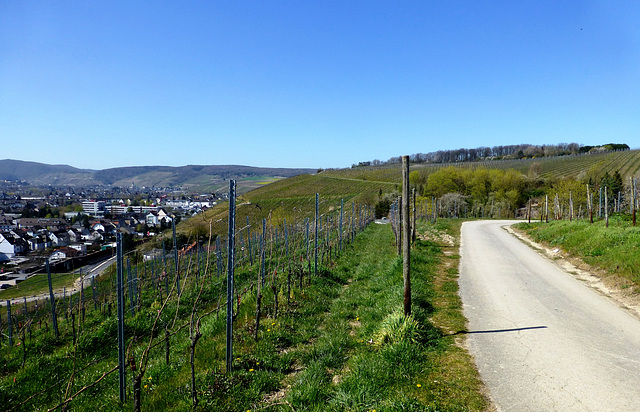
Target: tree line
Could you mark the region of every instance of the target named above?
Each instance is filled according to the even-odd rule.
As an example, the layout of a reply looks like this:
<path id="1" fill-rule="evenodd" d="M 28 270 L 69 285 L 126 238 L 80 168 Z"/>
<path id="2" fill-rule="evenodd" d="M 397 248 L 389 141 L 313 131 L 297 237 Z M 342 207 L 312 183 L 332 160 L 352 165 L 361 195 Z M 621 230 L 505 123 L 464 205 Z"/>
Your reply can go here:
<path id="1" fill-rule="evenodd" d="M 410 155 L 411 164 L 420 163 L 432 163 L 436 164 L 470 162 L 493 160 L 550 157 L 614 151 L 630 150 L 629 145 L 622 143 L 611 143 L 595 146 L 583 145 L 576 143 L 560 143 L 556 145 L 535 145 L 529 144 L 507 145 L 499 145 L 491 147 L 480 147 L 469 149 L 463 148 L 452 150 L 442 150 L 426 153 L 418 153 Z M 362 162 L 352 165 L 352 167 L 363 166 L 376 166 L 386 164 L 396 164 L 401 163 L 401 157 L 393 157 L 385 161 L 377 160 Z"/>
<path id="2" fill-rule="evenodd" d="M 526 175 L 514 169 L 458 168 L 451 166 L 444 167 L 430 173 L 426 168 L 412 171 L 409 177 L 412 186 L 416 188 L 417 195 L 425 199 L 438 199 L 440 212 L 446 215 L 461 215 L 489 217 L 513 217 L 517 210 L 525 207 L 530 200 L 540 202 L 547 196 L 553 200 L 557 195 L 559 207 L 566 205 L 563 210 L 568 210 L 569 202 L 575 203 L 577 208 L 583 203 L 581 210 L 586 211 L 587 195 L 587 187 L 594 193 L 602 193 L 601 189 L 607 188 L 606 194 L 609 207 L 612 212 L 621 211 L 629 206 L 631 201 L 631 182 L 625 182 L 618 171 L 612 173 L 595 170 L 591 170 L 577 178 L 573 177 L 559 178 L 542 178 L 537 168 L 538 164 L 533 164 Z"/>

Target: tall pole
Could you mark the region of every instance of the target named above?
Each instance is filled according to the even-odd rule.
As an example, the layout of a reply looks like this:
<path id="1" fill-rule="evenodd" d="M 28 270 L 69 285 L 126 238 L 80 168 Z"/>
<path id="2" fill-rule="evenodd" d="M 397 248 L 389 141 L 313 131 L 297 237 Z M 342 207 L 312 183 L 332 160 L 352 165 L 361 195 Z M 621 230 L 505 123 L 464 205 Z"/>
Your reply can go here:
<path id="1" fill-rule="evenodd" d="M 124 307 L 123 284 L 123 248 L 122 233 L 117 233 L 117 240 L 116 244 L 117 254 L 117 304 L 118 326 L 118 351 L 119 385 L 119 398 L 121 402 L 126 402 L 126 376 L 125 353 L 124 330 Z"/>
<path id="2" fill-rule="evenodd" d="M 260 263 L 261 261 L 260 274 L 260 282 L 263 287 L 265 282 L 266 260 L 266 219 L 263 218 L 262 225 L 261 248 L 260 252 L 261 254 Z"/>
<path id="3" fill-rule="evenodd" d="M 228 374 L 232 371 L 233 352 L 232 347 L 233 325 L 233 309 L 234 275 L 234 262 L 235 254 L 234 252 L 235 246 L 234 242 L 235 238 L 235 218 L 236 184 L 235 180 L 230 180 L 229 193 L 229 212 L 228 235 L 228 248 L 227 253 L 228 257 L 227 278 L 227 312 L 226 321 L 227 325 L 226 334 L 226 370 Z"/>
<path id="4" fill-rule="evenodd" d="M 547 224 L 549 220 L 548 209 L 548 195 L 545 195 L 545 220 Z"/>
<path id="5" fill-rule="evenodd" d="M 45 261 L 46 270 L 47 274 L 49 291 L 50 299 L 51 310 L 53 329 L 54 329 L 55 337 L 57 338 L 59 337 L 59 333 L 57 319 L 55 298 L 52 286 L 52 282 L 48 257 Z"/>
<path id="6" fill-rule="evenodd" d="M 316 193 L 315 202 L 315 225 L 314 248 L 314 258 L 315 262 L 314 269 L 314 275 L 317 276 L 318 266 L 318 234 L 319 212 L 319 195 L 320 194 Z"/>
<path id="7" fill-rule="evenodd" d="M 249 218 L 247 215 L 246 220 L 247 231 L 248 243 L 248 250 L 249 254 L 250 264 L 253 265 L 252 242 L 251 244 L 251 227 L 249 222 Z"/>
<path id="8" fill-rule="evenodd" d="M 12 323 L 11 304 L 11 300 L 9 299 L 10 300 L 6 300 L 7 313 L 8 327 L 8 336 L 9 346 L 12 347 L 13 345 L 13 333 L 12 335 L 13 330 Z"/>
<path id="9" fill-rule="evenodd" d="M 402 157 L 403 174 L 402 203 L 402 227 L 403 261 L 404 296 L 404 315 L 408 317 L 411 313 L 411 291 L 410 268 L 410 254 L 411 240 L 410 217 L 409 178 L 409 156 L 406 155 Z"/>
<path id="10" fill-rule="evenodd" d="M 598 217 L 601 218 L 602 216 L 602 211 L 603 195 L 603 188 L 601 185 L 599 192 L 599 208 Z"/>
<path id="11" fill-rule="evenodd" d="M 416 231 L 416 222 L 417 218 L 416 213 L 416 189 L 415 186 L 412 190 L 412 215 L 411 236 L 411 240 L 412 244 L 415 243 L 417 234 Z"/>
<path id="12" fill-rule="evenodd" d="M 573 219 L 573 203 L 572 192 L 570 189 L 569 198 L 569 209 L 570 207 L 569 214 L 569 220 L 572 221 Z"/>
<path id="13" fill-rule="evenodd" d="M 182 295 L 181 294 L 179 267 L 178 251 L 175 220 L 175 214 L 172 219 L 173 244 L 174 250 L 175 275 L 176 287 L 178 296 Z"/>
<path id="14" fill-rule="evenodd" d="M 605 185 L 604 190 L 604 197 L 605 211 L 604 209 L 605 217 L 605 225 L 608 229 L 609 224 L 608 209 L 608 199 L 607 188 Z"/>
<path id="15" fill-rule="evenodd" d="M 592 196 L 590 193 L 589 183 L 588 185 L 587 183 L 587 200 L 590 218 L 590 223 L 593 223 L 593 213 Z"/>
<path id="16" fill-rule="evenodd" d="M 341 252 L 342 248 L 342 242 L 343 222 L 343 215 L 344 203 L 344 199 L 341 199 L 340 217 L 339 226 L 339 249 Z"/>
<path id="17" fill-rule="evenodd" d="M 636 224 L 636 201 L 637 203 L 636 196 L 636 179 L 632 179 L 632 183 L 631 187 L 632 193 L 632 217 L 633 225 L 635 228 Z"/>

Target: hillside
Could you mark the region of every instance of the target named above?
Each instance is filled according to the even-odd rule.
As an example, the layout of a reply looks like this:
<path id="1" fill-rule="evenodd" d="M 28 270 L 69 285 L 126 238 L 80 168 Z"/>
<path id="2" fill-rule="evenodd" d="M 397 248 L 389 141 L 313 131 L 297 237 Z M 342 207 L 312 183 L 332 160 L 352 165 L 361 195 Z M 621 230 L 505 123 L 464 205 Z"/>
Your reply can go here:
<path id="1" fill-rule="evenodd" d="M 435 164 L 423 163 L 411 165 L 412 170 L 425 170 L 428 174 L 444 167 L 452 166 L 469 169 L 485 168 L 503 170 L 513 169 L 527 174 L 533 165 L 542 178 L 558 178 L 571 177 L 578 178 L 582 174 L 597 170 L 602 173 L 607 172 L 611 173 L 618 170 L 622 177 L 636 176 L 640 175 L 640 150 L 632 150 L 564 156 L 534 158 L 530 159 L 519 159 L 467 162 L 439 163 Z M 380 166 L 365 166 L 324 171 L 322 175 L 362 180 L 401 183 L 400 163 Z"/>
<path id="2" fill-rule="evenodd" d="M 313 212 L 315 205 L 313 197 L 316 193 L 322 194 L 320 201 L 320 214 L 340 209 L 341 199 L 349 211 L 353 202 L 374 206 L 383 197 L 396 195 L 401 182 L 401 171 L 399 163 L 387 165 L 354 167 L 347 169 L 329 169 L 316 174 L 301 175 L 269 184 L 243 194 L 238 200 L 238 219 L 244 223 L 248 217 L 252 223 L 268 218 L 281 223 L 284 218 L 290 221 L 298 216 L 308 215 Z M 624 151 L 516 160 L 497 160 L 493 161 L 440 164 L 411 164 L 411 171 L 418 171 L 425 178 L 434 172 L 450 166 L 470 170 L 485 169 L 502 171 L 515 170 L 525 175 L 533 173 L 546 181 L 540 189 L 544 190 L 552 181 L 568 177 L 583 179 L 587 176 L 601 176 L 606 172 L 612 173 L 617 170 L 625 181 L 630 176 L 637 176 L 640 172 L 640 150 Z M 179 227 L 179 231 L 188 236 L 198 232 L 208 231 L 208 222 L 215 222 L 212 229 L 219 234 L 224 234 L 224 223 L 227 218 L 227 203 L 222 203 L 198 218 L 189 220 Z M 523 192 L 517 203 L 524 201 L 526 197 Z M 513 207 L 521 207 L 523 204 L 514 204 Z M 549 195 L 554 196 L 556 192 L 552 191 Z M 528 188 L 530 192 L 536 188 Z"/>
<path id="3" fill-rule="evenodd" d="M 93 178 L 95 171 L 93 170 L 75 168 L 67 165 L 53 165 L 24 161 L 8 159 L 0 160 L 0 180 L 19 181 L 26 181 L 33 185 L 78 185 L 76 186 L 96 184 Z"/>
<path id="4" fill-rule="evenodd" d="M 239 180 L 239 190 L 244 191 L 252 189 L 281 178 L 315 172 L 317 169 L 309 169 L 265 168 L 234 165 L 192 165 L 177 167 L 155 166 L 124 167 L 101 170 L 78 169 L 67 165 L 51 165 L 33 162 L 6 159 L 0 161 L 0 180 L 25 181 L 34 186 L 52 185 L 61 186 L 90 186 L 95 185 L 116 186 L 161 187 L 179 187 L 197 190 L 218 191 L 226 186 L 225 181 L 232 179 Z"/>

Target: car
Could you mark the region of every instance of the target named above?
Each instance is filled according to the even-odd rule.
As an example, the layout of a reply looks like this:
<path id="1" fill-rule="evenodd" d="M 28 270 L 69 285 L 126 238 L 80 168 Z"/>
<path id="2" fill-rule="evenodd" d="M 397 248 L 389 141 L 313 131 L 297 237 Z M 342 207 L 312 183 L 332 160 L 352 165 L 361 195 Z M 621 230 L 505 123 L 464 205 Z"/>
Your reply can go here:
<path id="1" fill-rule="evenodd" d="M 7 289 L 13 286 L 9 284 L 2 284 L 1 286 L 0 284 L 0 289 Z"/>

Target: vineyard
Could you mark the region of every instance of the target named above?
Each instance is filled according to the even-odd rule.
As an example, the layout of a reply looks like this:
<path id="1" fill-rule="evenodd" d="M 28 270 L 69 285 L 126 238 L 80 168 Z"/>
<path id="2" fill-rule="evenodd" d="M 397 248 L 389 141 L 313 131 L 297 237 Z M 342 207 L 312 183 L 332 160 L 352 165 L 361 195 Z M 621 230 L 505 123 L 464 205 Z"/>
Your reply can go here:
<path id="1" fill-rule="evenodd" d="M 314 284 L 332 276 L 329 269 L 340 254 L 372 220 L 371 209 L 352 203 L 347 208 L 334 191 L 329 197 L 301 200 L 297 203 L 305 210 L 315 203 L 315 213 L 274 220 L 251 221 L 243 215 L 234 234 L 233 254 L 227 248 L 228 240 L 212 234 L 203 239 L 190 238 L 188 247 L 178 250 L 175 229 L 171 243 L 145 258 L 135 250 L 121 254 L 122 241 L 118 241 L 119 259 L 116 277 L 113 268 L 105 277 L 85 279 L 79 293 L 58 298 L 46 299 L 29 304 L 21 299 L 6 301 L 6 316 L 0 316 L 2 359 L 0 400 L 7 410 L 40 410 L 101 408 L 118 411 L 131 396 L 135 410 L 144 402 L 146 410 L 173 409 L 202 403 L 214 408 L 218 401 L 215 389 L 225 357 L 225 320 L 232 312 L 235 326 L 232 339 L 242 349 L 247 341 L 259 343 L 264 335 L 279 328 L 285 348 L 290 344 L 286 326 L 277 320 L 282 313 L 293 310 L 312 293 Z M 242 371 L 240 379 L 249 379 L 244 375 L 258 369 L 264 372 L 251 389 L 263 393 L 275 385 L 283 370 L 291 368 L 286 357 L 260 363 L 251 352 L 231 357 L 227 351 L 227 373 L 236 368 Z M 160 387 L 177 389 L 174 399 L 158 398 L 153 395 Z M 125 360 L 126 370 L 115 361 L 115 352 Z M 115 338 L 121 333 L 127 338 L 118 339 L 118 349 Z M 236 273 L 229 279 L 230 266 Z M 230 283 L 233 289 L 230 296 L 227 288 Z M 326 212 L 320 213 L 321 203 Z"/>
<path id="2" fill-rule="evenodd" d="M 640 172 L 640 150 L 622 151 L 545 158 L 519 159 L 472 162 L 464 163 L 428 164 L 412 164 L 412 170 L 425 170 L 428 175 L 444 167 L 453 166 L 461 168 L 474 170 L 480 168 L 504 170 L 513 169 L 527 174 L 533 165 L 539 165 L 541 176 L 547 178 L 557 178 L 572 177 L 576 178 L 587 173 L 591 170 L 602 174 L 606 172 L 611 173 L 618 170 L 622 177 L 638 176 Z M 348 178 L 360 180 L 400 183 L 400 164 L 379 166 L 357 167 L 350 169 L 326 170 L 320 175 Z"/>
<path id="3" fill-rule="evenodd" d="M 396 189 L 396 184 L 387 182 L 372 182 L 339 177 L 320 175 L 301 175 L 278 181 L 239 196 L 237 202 L 237 222 L 259 222 L 263 219 L 267 219 L 274 224 L 283 224 L 285 219 L 290 223 L 299 222 L 306 217 L 313 215 L 315 206 L 314 199 L 315 193 L 322 193 L 319 205 L 320 214 L 334 213 L 340 208 L 343 201 L 345 210 L 351 210 L 355 203 L 372 206 L 380 193 L 393 193 Z M 208 211 L 204 215 L 191 218 L 178 228 L 178 232 L 191 237 L 209 232 L 209 222 L 211 222 L 213 233 L 220 235 L 225 233 L 228 216 L 228 203 L 224 202 Z"/>

